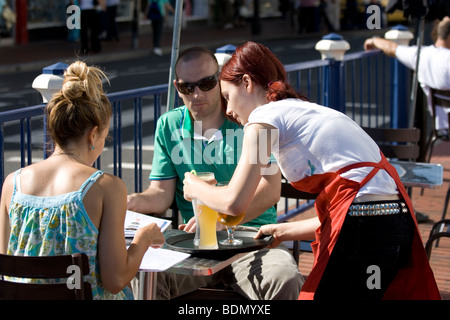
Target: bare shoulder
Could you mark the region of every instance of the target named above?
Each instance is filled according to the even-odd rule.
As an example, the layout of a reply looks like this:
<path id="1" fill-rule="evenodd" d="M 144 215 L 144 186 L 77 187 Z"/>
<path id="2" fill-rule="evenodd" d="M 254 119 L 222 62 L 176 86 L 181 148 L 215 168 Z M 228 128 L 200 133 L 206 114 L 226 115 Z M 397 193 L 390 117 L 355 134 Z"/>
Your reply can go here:
<path id="1" fill-rule="evenodd" d="M 118 177 L 111 174 L 105 173 L 99 178 L 98 183 L 99 187 L 108 192 L 122 193 L 126 194 L 127 193 L 127 189 L 125 184 L 122 179 Z"/>

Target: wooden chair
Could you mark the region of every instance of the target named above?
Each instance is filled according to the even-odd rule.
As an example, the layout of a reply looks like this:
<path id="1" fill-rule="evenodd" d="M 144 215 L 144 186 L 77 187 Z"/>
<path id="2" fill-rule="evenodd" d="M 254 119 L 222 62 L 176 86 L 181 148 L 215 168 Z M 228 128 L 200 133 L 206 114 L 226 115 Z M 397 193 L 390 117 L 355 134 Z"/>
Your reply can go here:
<path id="1" fill-rule="evenodd" d="M 313 207 L 315 198 L 316 199 L 319 194 L 313 194 L 301 191 L 295 188 L 284 178 L 282 178 L 281 187 L 281 193 L 280 197 L 285 199 L 286 212 L 285 212 L 277 217 L 277 222 L 282 223 L 287 221 L 291 218 L 296 216 Z M 299 262 L 299 255 L 300 251 L 309 252 L 313 252 L 310 245 L 313 240 L 308 241 L 292 241 L 292 245 L 293 255 L 295 260 L 298 265 Z M 289 199 L 294 199 L 298 201 L 295 207 L 289 210 Z M 299 206 L 299 200 L 306 200 L 306 202 Z"/>
<path id="2" fill-rule="evenodd" d="M 415 162 L 419 158 L 420 150 L 419 142 L 420 140 L 420 129 L 416 128 L 401 128 L 397 129 L 387 128 L 374 128 L 362 127 L 365 131 L 378 145 L 386 158 Z M 426 215 L 419 212 L 415 212 L 417 219 L 423 219 L 422 222 L 428 219 Z M 412 194 L 412 187 L 408 187 L 407 190 L 410 198 Z"/>
<path id="3" fill-rule="evenodd" d="M 391 158 L 408 161 L 416 161 L 420 153 L 420 147 L 418 143 L 420 140 L 420 129 L 416 128 L 403 128 L 399 129 L 383 128 L 375 128 L 363 127 L 363 129 L 378 145 L 383 153 L 387 158 Z"/>
<path id="4" fill-rule="evenodd" d="M 426 145 L 427 153 L 426 152 L 427 158 L 427 162 L 429 162 L 431 158 L 434 145 L 437 140 L 450 141 L 450 131 L 449 129 L 446 135 L 436 129 L 436 107 L 445 107 L 450 108 L 450 90 L 439 90 L 431 88 L 430 90 L 431 100 L 431 111 L 432 129 L 430 137 Z M 448 114 L 449 120 L 450 125 L 450 113 Z"/>
<path id="5" fill-rule="evenodd" d="M 450 141 L 450 128 L 447 128 L 447 134 L 442 133 L 437 130 L 435 125 L 436 121 L 436 110 L 437 106 L 450 108 L 450 90 L 439 90 L 431 88 L 430 90 L 431 100 L 432 131 L 429 139 L 426 146 L 427 153 L 426 154 L 427 158 L 427 162 L 430 162 L 433 150 L 434 145 L 437 140 Z M 444 205 L 442 219 L 444 221 L 449 202 L 450 194 L 450 185 L 447 192 L 446 199 Z M 450 113 L 448 113 L 448 122 L 450 126 Z"/>
<path id="6" fill-rule="evenodd" d="M 86 254 L 76 253 L 71 255 L 53 256 L 22 256 L 0 255 L 0 299 L 15 300 L 92 300 L 92 290 L 89 283 L 83 281 L 83 275 L 89 274 L 89 262 Z M 48 283 L 42 284 L 14 282 L 5 280 L 4 276 L 19 278 L 44 279 L 72 278 L 75 272 L 67 268 L 74 265 L 78 267 L 80 277 L 78 286 L 74 285 L 73 289 L 69 288 L 69 283 L 65 281 L 61 283 Z"/>
<path id="7" fill-rule="evenodd" d="M 430 258 L 433 244 L 434 241 L 436 241 L 436 246 L 440 238 L 445 237 L 449 238 L 450 236 L 450 220 L 446 219 L 448 220 L 442 220 L 434 224 L 430 232 L 429 238 L 425 246 L 425 250 L 429 261 Z"/>

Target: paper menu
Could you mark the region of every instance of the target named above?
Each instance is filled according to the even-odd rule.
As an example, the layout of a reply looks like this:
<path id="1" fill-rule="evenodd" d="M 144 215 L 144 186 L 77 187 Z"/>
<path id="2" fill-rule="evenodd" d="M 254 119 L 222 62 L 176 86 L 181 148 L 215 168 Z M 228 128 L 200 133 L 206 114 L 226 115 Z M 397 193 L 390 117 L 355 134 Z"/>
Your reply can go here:
<path id="1" fill-rule="evenodd" d="M 176 264 L 184 260 L 190 256 L 190 254 L 166 249 L 158 248 L 153 248 L 149 247 L 143 258 L 139 269 L 140 271 L 161 272 L 166 270 Z"/>
<path id="2" fill-rule="evenodd" d="M 127 238 L 133 238 L 137 229 L 154 222 L 159 226 L 162 233 L 170 226 L 171 222 L 170 220 L 155 217 L 148 215 L 138 213 L 133 211 L 127 210 L 125 218 L 124 226 L 125 236 Z"/>

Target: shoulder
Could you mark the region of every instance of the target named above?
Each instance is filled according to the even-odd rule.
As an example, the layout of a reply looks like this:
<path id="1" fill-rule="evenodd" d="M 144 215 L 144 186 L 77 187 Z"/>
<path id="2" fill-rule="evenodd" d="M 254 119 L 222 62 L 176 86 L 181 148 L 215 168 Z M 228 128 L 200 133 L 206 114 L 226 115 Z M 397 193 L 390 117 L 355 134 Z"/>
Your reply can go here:
<path id="1" fill-rule="evenodd" d="M 111 174 L 105 173 L 103 173 L 98 179 L 98 186 L 102 188 L 103 190 L 107 190 L 107 192 L 115 191 L 117 196 L 117 192 L 125 192 L 126 194 L 126 186 L 123 180 L 120 178 Z"/>
<path id="2" fill-rule="evenodd" d="M 159 117 L 157 121 L 158 125 L 158 127 L 175 126 L 179 126 L 181 122 L 187 114 L 188 112 L 187 108 L 185 106 L 181 106 L 172 110 L 170 110 L 166 112 Z"/>
<path id="3" fill-rule="evenodd" d="M 9 203 L 10 200 L 12 196 L 14 188 L 14 182 L 15 172 L 13 172 L 9 174 L 8 175 L 3 182 L 2 189 L 2 193 L 1 198 L 2 202 L 5 201 L 5 203 Z"/>

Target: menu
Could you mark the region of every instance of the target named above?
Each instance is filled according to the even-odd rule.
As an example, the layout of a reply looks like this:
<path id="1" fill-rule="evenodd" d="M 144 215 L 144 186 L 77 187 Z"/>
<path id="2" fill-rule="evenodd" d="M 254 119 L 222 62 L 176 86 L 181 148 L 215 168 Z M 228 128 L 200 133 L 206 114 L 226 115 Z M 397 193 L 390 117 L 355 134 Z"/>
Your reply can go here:
<path id="1" fill-rule="evenodd" d="M 161 272 L 166 270 L 172 266 L 184 260 L 190 256 L 190 254 L 166 249 L 149 247 L 142 260 L 139 271 Z M 143 227 L 151 223 L 156 223 L 160 228 L 163 233 L 171 224 L 170 220 L 155 217 L 148 215 L 138 213 L 133 211 L 127 210 L 125 219 L 124 228 L 126 238 L 133 238 L 137 229 Z"/>
<path id="2" fill-rule="evenodd" d="M 127 210 L 125 219 L 124 228 L 126 238 L 134 238 L 135 233 L 138 229 L 147 225 L 151 223 L 156 223 L 160 228 L 162 233 L 170 226 L 171 222 L 170 220 L 155 217 L 139 213 L 133 211 Z"/>
<path id="3" fill-rule="evenodd" d="M 176 264 L 188 258 L 190 254 L 166 249 L 149 247 L 142 260 L 139 270 L 142 271 L 148 271 L 161 272 L 166 270 Z"/>

